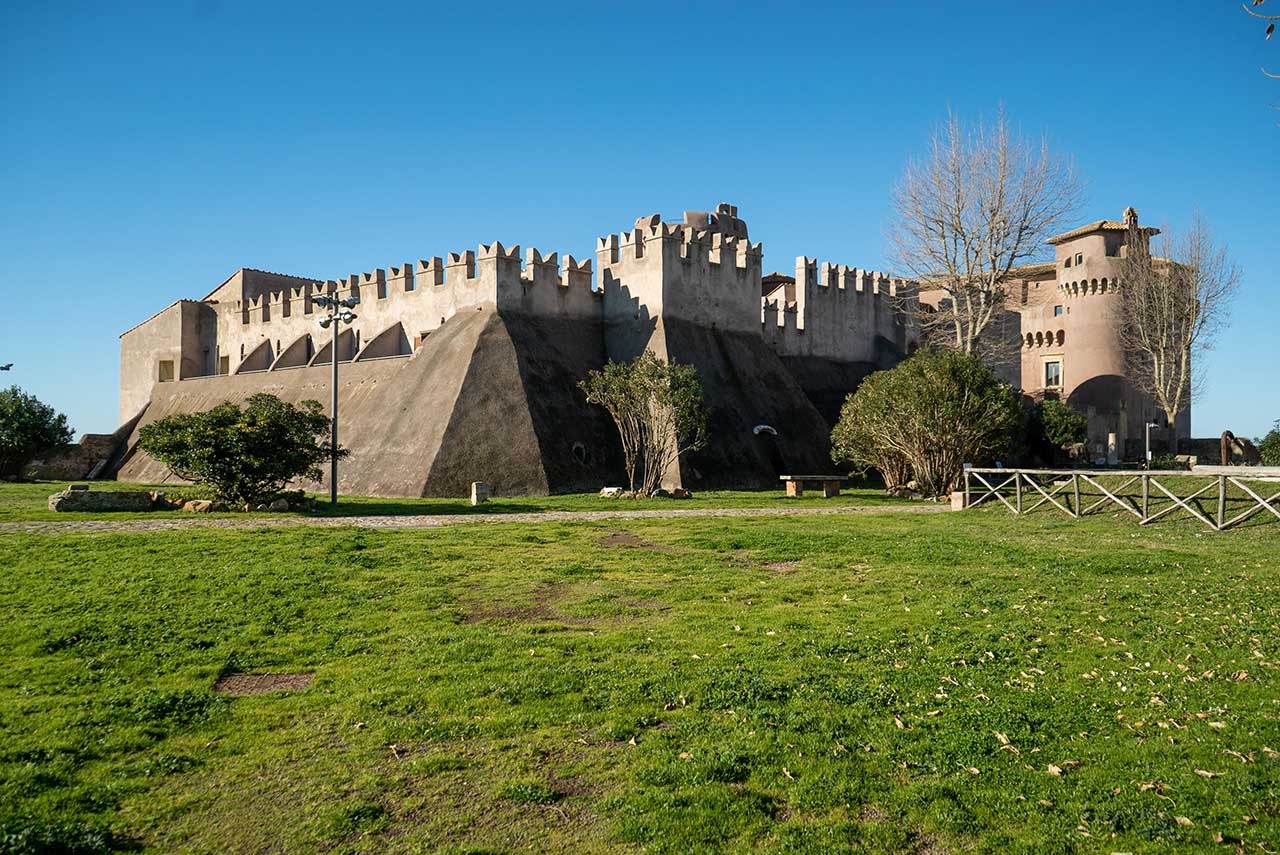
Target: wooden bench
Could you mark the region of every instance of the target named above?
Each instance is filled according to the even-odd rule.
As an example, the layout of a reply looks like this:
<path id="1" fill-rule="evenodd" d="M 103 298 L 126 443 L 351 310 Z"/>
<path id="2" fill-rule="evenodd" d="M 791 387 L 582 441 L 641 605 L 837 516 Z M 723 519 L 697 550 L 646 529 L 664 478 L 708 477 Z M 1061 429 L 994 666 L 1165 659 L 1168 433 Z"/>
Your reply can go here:
<path id="1" fill-rule="evenodd" d="M 805 484 L 821 484 L 823 497 L 827 498 L 840 495 L 841 482 L 849 480 L 847 476 L 839 475 L 780 475 L 780 480 L 785 483 L 786 497 L 800 497 L 804 495 Z"/>

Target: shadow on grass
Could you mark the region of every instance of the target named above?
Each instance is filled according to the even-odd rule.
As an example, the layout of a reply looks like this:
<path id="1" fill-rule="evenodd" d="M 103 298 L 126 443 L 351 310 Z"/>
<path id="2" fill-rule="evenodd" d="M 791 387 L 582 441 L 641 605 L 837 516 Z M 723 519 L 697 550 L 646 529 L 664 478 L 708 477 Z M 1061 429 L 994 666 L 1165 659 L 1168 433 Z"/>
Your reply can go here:
<path id="1" fill-rule="evenodd" d="M 537 513 L 560 509 L 544 505 L 496 501 L 473 506 L 466 500 L 383 500 L 367 502 L 345 500 L 340 497 L 337 504 L 332 506 L 326 498 L 318 498 L 316 507 L 310 515 L 320 517 L 387 516 L 449 515 L 464 514 L 504 514 Z"/>

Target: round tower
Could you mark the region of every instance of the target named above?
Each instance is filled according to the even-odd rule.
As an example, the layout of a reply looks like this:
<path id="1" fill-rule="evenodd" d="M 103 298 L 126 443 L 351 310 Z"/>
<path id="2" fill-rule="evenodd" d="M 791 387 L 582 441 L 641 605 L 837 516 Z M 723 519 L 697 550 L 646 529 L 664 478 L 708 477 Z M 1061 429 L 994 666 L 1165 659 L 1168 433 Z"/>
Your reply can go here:
<path id="1" fill-rule="evenodd" d="M 1158 230 L 1137 226 L 1137 211 L 1127 208 L 1122 221 L 1100 220 L 1053 238 L 1058 302 L 1053 305 L 1054 321 L 1060 321 L 1061 339 L 1053 353 L 1045 355 L 1044 387 L 1049 392 L 1056 372 L 1058 380 L 1058 395 L 1088 416 L 1088 452 L 1091 459 L 1106 458 L 1110 463 L 1132 455 L 1133 448 L 1126 448 L 1142 438 L 1142 425 L 1152 417 L 1150 401 L 1136 393 L 1129 382 L 1125 355 L 1119 332 L 1120 284 L 1126 241 L 1132 225 L 1145 241 Z"/>

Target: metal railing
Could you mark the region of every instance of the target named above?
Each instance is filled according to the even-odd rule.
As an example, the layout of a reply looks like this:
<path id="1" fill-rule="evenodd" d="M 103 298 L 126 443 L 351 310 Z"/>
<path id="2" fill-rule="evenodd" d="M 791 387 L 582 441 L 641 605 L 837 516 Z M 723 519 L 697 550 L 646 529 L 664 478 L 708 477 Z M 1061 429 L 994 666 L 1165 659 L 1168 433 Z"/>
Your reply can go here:
<path id="1" fill-rule="evenodd" d="M 1233 527 L 1265 509 L 1280 520 L 1279 491 L 1265 498 L 1277 476 L 1270 473 L 1232 475 L 1221 472 L 1167 471 L 1065 470 L 966 468 L 964 472 L 964 507 L 970 508 L 995 499 L 1016 515 L 1024 515 L 1044 506 L 1076 519 L 1102 508 L 1110 511 L 1112 504 L 1135 516 L 1143 526 L 1182 510 L 1218 532 Z M 1217 508 L 1205 511 L 1201 502 L 1215 500 Z"/>

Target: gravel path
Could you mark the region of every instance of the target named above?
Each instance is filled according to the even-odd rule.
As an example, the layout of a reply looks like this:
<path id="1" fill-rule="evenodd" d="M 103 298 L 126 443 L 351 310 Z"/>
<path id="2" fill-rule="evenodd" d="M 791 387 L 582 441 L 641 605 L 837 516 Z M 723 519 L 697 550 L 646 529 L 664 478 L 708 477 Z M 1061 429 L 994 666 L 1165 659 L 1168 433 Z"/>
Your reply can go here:
<path id="1" fill-rule="evenodd" d="M 147 532 L 198 529 L 233 529 L 300 526 L 333 528 L 351 526 L 372 529 L 426 529 L 463 524 L 494 523 L 523 523 L 717 517 L 864 515 L 891 513 L 932 513 L 949 511 L 949 505 L 940 504 L 844 506 L 797 508 L 677 509 L 585 511 L 551 511 L 527 513 L 488 513 L 380 516 L 373 515 L 344 517 L 250 516 L 239 518 L 185 518 L 113 520 L 108 519 L 53 521 L 14 521 L 0 523 L 0 533 L 11 532 L 49 534 L 84 533 Z"/>

